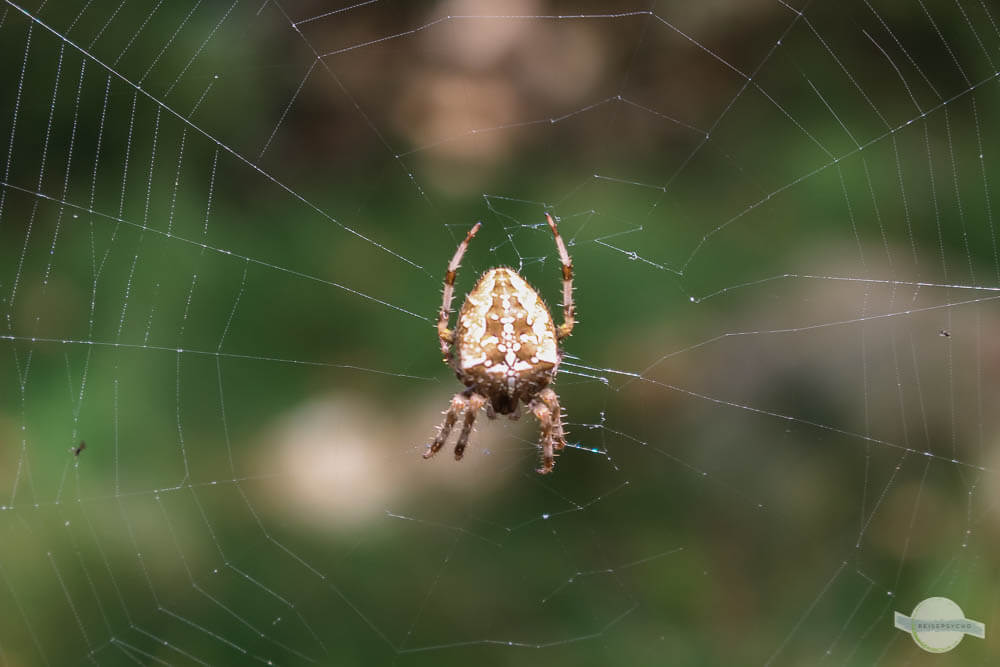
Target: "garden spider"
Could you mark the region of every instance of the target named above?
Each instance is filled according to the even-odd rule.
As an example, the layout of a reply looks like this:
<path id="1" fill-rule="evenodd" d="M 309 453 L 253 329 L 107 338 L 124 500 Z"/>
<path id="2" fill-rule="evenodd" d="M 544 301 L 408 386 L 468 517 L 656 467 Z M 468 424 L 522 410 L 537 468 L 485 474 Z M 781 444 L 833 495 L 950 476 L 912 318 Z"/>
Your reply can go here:
<path id="1" fill-rule="evenodd" d="M 437 327 L 444 361 L 455 369 L 457 378 L 468 388 L 454 396 L 437 435 L 423 456 L 428 459 L 440 450 L 463 411 L 464 421 L 454 450 L 456 461 L 462 458 L 478 411 L 485 406 L 489 419 L 501 414 L 519 418 L 519 402 L 525 403 L 541 424 L 540 445 L 543 457 L 538 473 L 547 474 L 553 470 L 555 452 L 564 449 L 566 442 L 558 396 L 551 387 L 562 356 L 557 343 L 571 334 L 575 323 L 575 307 L 572 296 L 573 273 L 571 260 L 552 216 L 546 213 L 546 219 L 554 237 L 562 267 L 563 299 L 563 324 L 557 326 L 539 294 L 514 269 L 503 267 L 487 270 L 466 297 L 453 332 L 448 327 L 457 269 L 469 242 L 480 229 L 481 223 L 475 225 L 460 244 L 448 265 Z M 456 362 L 452 347 L 458 351 Z"/>

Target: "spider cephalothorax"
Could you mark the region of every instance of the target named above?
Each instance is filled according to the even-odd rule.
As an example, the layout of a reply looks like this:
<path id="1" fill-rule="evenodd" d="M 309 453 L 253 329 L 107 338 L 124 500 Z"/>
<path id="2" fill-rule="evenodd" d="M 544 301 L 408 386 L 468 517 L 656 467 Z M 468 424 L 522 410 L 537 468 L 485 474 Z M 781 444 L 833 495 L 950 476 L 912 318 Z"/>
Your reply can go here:
<path id="1" fill-rule="evenodd" d="M 458 247 L 447 269 L 442 305 L 438 322 L 438 333 L 445 362 L 454 367 L 457 376 L 468 388 L 454 396 L 437 436 L 423 456 L 428 459 L 442 447 L 461 413 L 465 413 L 463 425 L 455 449 L 455 460 L 461 460 L 478 410 L 485 406 L 489 419 L 504 414 L 515 420 L 519 415 L 519 403 L 525 403 L 541 424 L 542 474 L 551 472 L 554 465 L 554 450 L 562 450 L 566 444 L 558 396 L 549 386 L 556 374 L 560 359 L 558 342 L 571 334 L 575 320 L 572 296 L 572 263 L 552 216 L 545 214 L 554 236 L 562 266 L 564 322 L 558 328 L 540 296 L 515 270 L 503 267 L 491 269 L 483 274 L 464 302 L 454 332 L 448 328 L 456 273 L 467 246 L 482 225 L 477 223 Z M 456 360 L 451 346 L 458 350 Z"/>

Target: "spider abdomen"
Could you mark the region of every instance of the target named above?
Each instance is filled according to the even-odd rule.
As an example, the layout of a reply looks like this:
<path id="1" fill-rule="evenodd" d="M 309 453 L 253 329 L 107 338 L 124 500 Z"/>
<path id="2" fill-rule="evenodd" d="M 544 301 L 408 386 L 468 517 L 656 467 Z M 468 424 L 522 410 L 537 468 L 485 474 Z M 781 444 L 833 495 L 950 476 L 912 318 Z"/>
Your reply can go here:
<path id="1" fill-rule="evenodd" d="M 519 400 L 528 401 L 551 382 L 559 363 L 556 332 L 552 317 L 540 296 L 516 271 L 508 268 L 496 268 L 485 272 L 467 297 L 458 317 L 455 344 L 458 356 L 457 371 L 462 382 L 489 397 L 495 397 L 494 406 L 501 414 L 513 411 Z"/>

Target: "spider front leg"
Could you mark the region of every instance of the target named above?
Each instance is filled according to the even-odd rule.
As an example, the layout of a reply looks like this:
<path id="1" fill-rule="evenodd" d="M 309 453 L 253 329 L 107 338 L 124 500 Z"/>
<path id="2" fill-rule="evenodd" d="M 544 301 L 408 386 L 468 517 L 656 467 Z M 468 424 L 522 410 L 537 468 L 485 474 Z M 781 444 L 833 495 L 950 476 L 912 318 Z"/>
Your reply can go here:
<path id="1" fill-rule="evenodd" d="M 554 469 L 554 415 L 551 409 L 541 400 L 536 398 L 529 406 L 533 413 L 540 423 L 541 427 L 541 434 L 540 445 L 543 451 L 543 460 L 542 467 L 536 470 L 539 474 L 548 474 Z"/>
<path id="2" fill-rule="evenodd" d="M 437 436 L 422 457 L 428 459 L 438 452 L 447 440 L 460 414 L 465 413 L 464 420 L 455 448 L 455 460 L 461 460 L 468 442 L 478 411 L 486 404 L 487 400 L 484 396 L 467 390 L 454 396 Z"/>
<path id="3" fill-rule="evenodd" d="M 479 411 L 487 401 L 485 397 L 477 393 L 472 393 L 468 400 L 463 427 L 460 433 L 454 452 L 455 460 L 457 461 L 462 459 L 474 422 Z"/>
<path id="4" fill-rule="evenodd" d="M 444 420 L 439 430 L 438 434 L 423 456 L 426 459 L 431 457 L 439 451 L 447 439 L 458 418 L 458 415 L 464 411 L 468 405 L 469 399 L 462 393 L 458 393 L 453 396 L 451 403 Z"/>
<path id="5" fill-rule="evenodd" d="M 438 334 L 443 358 L 447 364 L 451 358 L 451 346 L 454 341 L 454 332 L 448 328 L 452 302 L 454 295 L 454 284 L 459 266 L 468 244 L 481 227 L 481 222 L 477 222 L 470 230 L 465 238 L 459 245 L 448 266 L 445 278 L 442 304 L 437 324 Z"/>
<path id="6" fill-rule="evenodd" d="M 562 420 L 561 408 L 557 394 L 551 387 L 547 387 L 538 393 L 538 399 L 542 401 L 552 414 L 554 447 L 556 451 L 564 449 L 566 445 L 564 426 Z"/>

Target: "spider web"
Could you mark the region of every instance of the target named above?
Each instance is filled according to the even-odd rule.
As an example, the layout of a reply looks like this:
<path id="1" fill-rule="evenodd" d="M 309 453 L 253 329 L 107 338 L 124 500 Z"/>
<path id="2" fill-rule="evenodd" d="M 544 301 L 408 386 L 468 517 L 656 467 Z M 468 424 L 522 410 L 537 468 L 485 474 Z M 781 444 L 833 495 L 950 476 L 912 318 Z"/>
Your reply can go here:
<path id="1" fill-rule="evenodd" d="M 989 628 L 997 624 L 997 402 L 1000 265 L 992 199 L 998 176 L 1000 10 L 983 0 L 826 2 L 592 3 L 475 1 L 318 3 L 91 0 L 4 3 L 0 7 L 0 606 L 0 665 L 145 664 L 837 664 L 991 664 L 1000 657 L 992 630 L 940 657 L 924 653 L 891 623 L 926 597 L 947 596 Z M 538 424 L 480 418 L 463 462 L 420 456 L 458 384 L 440 362 L 433 328 L 446 262 L 472 223 L 484 222 L 457 277 L 458 300 L 490 266 L 512 265 L 554 305 L 559 302 L 559 262 L 543 212 L 556 214 L 575 264 L 578 322 L 556 382 L 571 440 L 552 476 L 536 476 Z"/>

